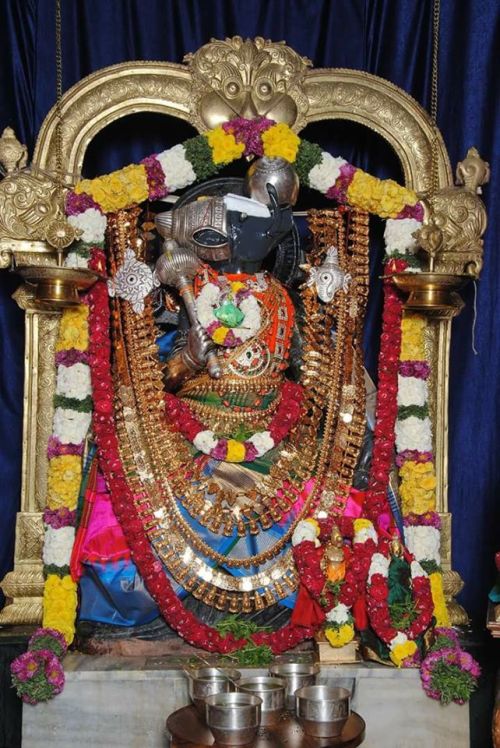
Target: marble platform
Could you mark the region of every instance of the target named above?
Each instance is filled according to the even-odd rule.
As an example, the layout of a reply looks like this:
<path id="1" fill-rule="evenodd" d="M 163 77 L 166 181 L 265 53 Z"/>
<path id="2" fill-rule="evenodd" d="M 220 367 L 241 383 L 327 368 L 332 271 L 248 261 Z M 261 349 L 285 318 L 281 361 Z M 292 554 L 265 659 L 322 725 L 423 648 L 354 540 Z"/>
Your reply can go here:
<path id="1" fill-rule="evenodd" d="M 66 684 L 64 692 L 51 702 L 23 709 L 23 748 L 164 748 L 168 747 L 168 739 L 165 733 L 165 721 L 169 713 L 188 703 L 187 680 L 177 658 L 116 657 L 69 654 L 65 660 Z M 352 706 L 365 719 L 367 727 L 363 748 L 469 748 L 469 706 L 452 705 L 444 707 L 424 695 L 417 670 L 399 670 L 378 665 L 364 663 L 359 665 L 323 666 L 320 675 L 320 682 L 354 687 Z M 241 671 L 247 674 L 260 674 L 265 671 L 255 669 Z"/>

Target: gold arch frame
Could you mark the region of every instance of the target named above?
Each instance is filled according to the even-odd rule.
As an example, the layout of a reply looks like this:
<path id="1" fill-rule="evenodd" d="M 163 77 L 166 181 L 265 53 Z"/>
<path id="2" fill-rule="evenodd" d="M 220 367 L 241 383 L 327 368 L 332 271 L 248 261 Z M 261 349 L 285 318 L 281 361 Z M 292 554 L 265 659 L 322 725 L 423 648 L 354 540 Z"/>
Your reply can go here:
<path id="1" fill-rule="evenodd" d="M 450 162 L 440 133 L 425 110 L 409 95 L 388 81 L 361 71 L 338 69 L 305 69 L 307 62 L 302 59 L 304 68 L 284 91 L 297 102 L 299 114 L 292 125 L 298 131 L 311 122 L 330 119 L 343 119 L 357 122 L 376 132 L 392 146 L 402 165 L 406 184 L 423 194 L 429 190 L 432 171 L 433 148 L 436 152 L 438 188 L 446 189 L 452 186 Z M 43 583 L 41 557 L 43 532 L 41 516 L 44 507 L 47 475 L 46 450 L 53 410 L 54 377 L 53 360 L 58 314 L 38 308 L 31 294 L 23 286 L 15 299 L 26 312 L 26 355 L 24 413 L 22 494 L 16 529 L 15 569 L 2 582 L 3 591 L 12 600 L 0 614 L 0 623 L 37 623 L 41 620 Z M 158 112 L 174 116 L 191 123 L 201 132 L 204 128 L 201 104 L 209 84 L 196 67 L 198 53 L 194 53 L 187 65 L 162 62 L 134 62 L 118 64 L 93 73 L 68 90 L 62 98 L 61 107 L 64 125 L 62 139 L 63 163 L 67 174 L 79 176 L 87 146 L 100 130 L 122 117 L 139 112 Z M 451 570 L 450 516 L 447 512 L 447 441 L 448 361 L 451 319 L 437 319 L 431 327 L 429 347 L 436 364 L 432 386 L 438 490 L 437 505 L 444 519 L 443 562 L 445 569 Z M 55 251 L 30 230 L 23 237 L 2 228 L 2 212 L 6 195 L 0 182 L 0 267 L 7 267 L 12 259 L 19 265 L 55 265 Z M 32 162 L 42 175 L 55 169 L 57 111 L 55 106 L 48 114 L 40 130 Z M 283 44 L 258 39 L 246 42 L 284 64 L 294 54 L 294 64 L 302 64 L 296 54 Z M 237 37 L 223 42 L 212 42 L 204 47 L 225 45 L 238 53 L 243 41 Z"/>
<path id="2" fill-rule="evenodd" d="M 429 191 L 434 143 L 437 147 L 438 187 L 452 185 L 450 162 L 442 137 L 426 111 L 408 94 L 389 81 L 361 71 L 342 69 L 314 69 L 305 73 L 303 92 L 309 104 L 302 121 L 304 125 L 320 120 L 339 119 L 354 121 L 376 132 L 392 146 L 402 165 L 406 185 L 422 193 Z M 92 140 L 103 128 L 122 117 L 141 112 L 156 112 L 177 117 L 191 123 L 199 119 L 192 105 L 191 86 L 192 76 L 185 64 L 134 62 L 114 65 L 89 75 L 66 92 L 61 100 L 61 112 L 64 124 L 63 135 L 63 162 L 69 174 L 80 175 L 86 149 Z M 59 114 L 54 106 L 46 117 L 39 132 L 32 162 L 44 170 L 54 169 L 56 164 L 56 127 Z"/>

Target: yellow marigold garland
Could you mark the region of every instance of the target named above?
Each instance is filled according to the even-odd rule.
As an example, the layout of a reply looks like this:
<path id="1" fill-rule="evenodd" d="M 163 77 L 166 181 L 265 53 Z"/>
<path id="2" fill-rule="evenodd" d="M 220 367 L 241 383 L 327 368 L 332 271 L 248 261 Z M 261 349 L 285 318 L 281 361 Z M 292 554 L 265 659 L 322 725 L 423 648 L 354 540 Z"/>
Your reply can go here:
<path id="1" fill-rule="evenodd" d="M 218 165 L 228 163 L 241 157 L 245 149 L 244 143 L 237 143 L 233 134 L 225 132 L 220 125 L 206 133 L 207 140 L 212 150 L 212 157 L 214 164 Z"/>
<path id="2" fill-rule="evenodd" d="M 148 184 L 145 166 L 132 164 L 122 169 L 92 180 L 81 180 L 75 187 L 76 194 L 86 193 L 92 197 L 95 202 L 99 204 L 104 212 L 115 212 L 120 209 L 130 207 L 135 204 L 143 202 L 148 199 Z"/>
<path id="3" fill-rule="evenodd" d="M 342 625 L 337 629 L 332 627 L 326 628 L 324 632 L 327 639 L 331 646 L 336 648 L 344 646 L 354 639 L 354 627 L 350 624 L 347 623 Z"/>
<path id="4" fill-rule="evenodd" d="M 82 473 L 81 457 L 74 455 L 61 455 L 52 458 L 49 463 L 48 478 L 48 489 L 47 506 L 51 509 L 55 509 L 65 507 L 71 510 L 76 508 Z"/>
<path id="5" fill-rule="evenodd" d="M 435 507 L 435 496 L 436 480 L 433 462 L 418 463 L 408 459 L 401 467 L 399 473 L 401 479 L 400 492 L 402 503 L 403 514 L 406 515 L 411 513 L 418 514 L 423 514 L 430 511 L 434 511 Z"/>
<path id="6" fill-rule="evenodd" d="M 347 191 L 349 202 L 363 210 L 376 213 L 382 217 L 388 218 L 399 214 L 406 205 L 416 203 L 418 198 L 415 192 L 399 185 L 394 180 L 381 180 L 358 169 L 355 173 Z"/>
<path id="7" fill-rule="evenodd" d="M 88 327 L 87 323 L 89 310 L 86 305 L 81 305 L 75 308 L 66 309 L 63 314 L 61 319 L 56 347 L 56 352 L 73 348 L 84 352 L 88 347 Z"/>
<path id="8" fill-rule="evenodd" d="M 295 162 L 300 143 L 300 139 L 285 123 L 279 123 L 271 127 L 262 134 L 262 139 L 264 155 L 268 157 L 283 158 L 291 163 Z"/>
<path id="9" fill-rule="evenodd" d="M 43 626 L 52 628 L 62 633 L 68 645 L 73 641 L 75 630 L 75 613 L 77 606 L 77 585 L 68 574 L 62 578 L 54 574 L 49 574 L 45 582 L 43 604 Z"/>
<path id="10" fill-rule="evenodd" d="M 425 330 L 427 325 L 427 321 L 423 316 L 414 314 L 405 314 L 402 321 L 402 337 L 400 359 L 402 361 L 410 360 L 422 361 L 426 359 L 425 350 Z"/>
<path id="11" fill-rule="evenodd" d="M 434 607 L 434 615 L 437 627 L 448 627 L 451 625 L 444 594 L 443 587 L 442 573 L 437 571 L 430 574 L 429 577 L 431 587 L 431 591 Z"/>
<path id="12" fill-rule="evenodd" d="M 416 653 L 417 649 L 417 644 L 413 640 L 409 640 L 403 643 L 397 644 L 390 650 L 390 658 L 397 667 L 401 667 L 406 659 L 412 657 Z"/>

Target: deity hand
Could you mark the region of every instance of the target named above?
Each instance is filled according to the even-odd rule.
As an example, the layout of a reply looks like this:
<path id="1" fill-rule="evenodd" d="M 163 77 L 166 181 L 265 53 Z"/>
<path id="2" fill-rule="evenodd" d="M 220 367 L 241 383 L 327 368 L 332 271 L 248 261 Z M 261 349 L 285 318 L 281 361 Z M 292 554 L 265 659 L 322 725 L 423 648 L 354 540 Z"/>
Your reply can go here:
<path id="1" fill-rule="evenodd" d="M 193 372 L 199 371 L 205 367 L 207 363 L 207 357 L 210 351 L 214 349 L 215 345 L 203 327 L 198 322 L 189 328 L 189 330 L 186 344 L 180 354 L 185 365 Z"/>
<path id="2" fill-rule="evenodd" d="M 165 389 L 170 392 L 178 390 L 183 384 L 188 379 L 194 374 L 204 368 L 207 364 L 207 357 L 210 351 L 214 349 L 214 344 L 204 329 L 199 323 L 195 323 L 184 336 L 185 345 L 179 349 L 167 361 L 164 373 L 164 381 Z"/>

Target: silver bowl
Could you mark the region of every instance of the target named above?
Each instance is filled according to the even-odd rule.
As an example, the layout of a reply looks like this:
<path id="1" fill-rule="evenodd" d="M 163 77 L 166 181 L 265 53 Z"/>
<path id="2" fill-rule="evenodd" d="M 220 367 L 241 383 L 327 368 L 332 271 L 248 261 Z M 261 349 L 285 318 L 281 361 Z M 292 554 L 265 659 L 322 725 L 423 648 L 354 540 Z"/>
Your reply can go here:
<path id="1" fill-rule="evenodd" d="M 189 695 L 194 705 L 203 716 L 205 713 L 205 701 L 206 697 L 212 694 L 235 692 L 236 688 L 235 683 L 240 679 L 241 675 L 238 670 L 228 669 L 221 669 L 209 667 L 191 669 L 188 674 L 189 678 Z"/>
<path id="2" fill-rule="evenodd" d="M 286 684 L 283 679 L 266 676 L 255 676 L 243 680 L 238 683 L 238 691 L 253 694 L 262 699 L 261 714 L 261 726 L 271 726 L 277 723 L 281 714 L 285 708 L 285 694 Z"/>
<path id="3" fill-rule="evenodd" d="M 269 671 L 270 675 L 284 680 L 286 684 L 286 707 L 288 710 L 295 711 L 295 692 L 300 688 L 314 684 L 320 669 L 319 665 L 315 663 L 278 663 L 270 666 Z"/>
<path id="4" fill-rule="evenodd" d="M 249 693 L 243 692 L 213 694 L 206 697 L 205 708 L 206 722 L 212 733 L 217 744 L 235 746 L 244 745 L 252 741 L 256 736 L 261 720 L 261 711 L 262 699 Z"/>
<path id="5" fill-rule="evenodd" d="M 302 687 L 295 693 L 296 705 L 296 715 L 306 734 L 313 737 L 325 738 L 339 736 L 350 715 L 350 691 L 344 688 L 319 685 Z"/>

